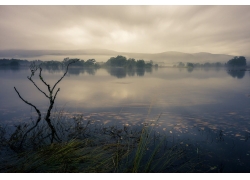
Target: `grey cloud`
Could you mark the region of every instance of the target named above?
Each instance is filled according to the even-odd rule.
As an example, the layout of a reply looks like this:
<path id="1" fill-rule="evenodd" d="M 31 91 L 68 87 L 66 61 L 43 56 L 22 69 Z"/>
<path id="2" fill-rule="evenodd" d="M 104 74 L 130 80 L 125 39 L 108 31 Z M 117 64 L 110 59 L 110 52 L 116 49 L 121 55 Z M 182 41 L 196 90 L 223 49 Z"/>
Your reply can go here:
<path id="1" fill-rule="evenodd" d="M 202 51 L 214 53 L 223 53 L 249 56 L 250 42 L 250 6 L 0 6 L 0 49 L 67 49 L 102 48 L 120 51 L 147 52 L 159 52 L 171 50 L 187 52 L 192 53 Z"/>

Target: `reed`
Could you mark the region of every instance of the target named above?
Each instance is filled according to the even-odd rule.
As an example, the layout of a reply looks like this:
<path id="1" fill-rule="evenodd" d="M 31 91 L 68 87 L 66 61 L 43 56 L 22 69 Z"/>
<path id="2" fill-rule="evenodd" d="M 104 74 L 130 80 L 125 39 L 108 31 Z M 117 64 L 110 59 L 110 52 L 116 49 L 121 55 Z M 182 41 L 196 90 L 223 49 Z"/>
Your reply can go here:
<path id="1" fill-rule="evenodd" d="M 113 126 L 107 126 L 97 125 L 90 121 L 84 121 L 81 115 L 73 118 L 71 122 L 65 121 L 67 119 L 59 112 L 54 120 L 54 125 L 57 130 L 58 134 L 63 141 L 51 143 L 46 134 L 49 130 L 45 123 L 37 126 L 32 133 L 23 140 L 23 149 L 20 151 L 15 151 L 15 148 L 23 138 L 23 134 L 29 125 L 25 124 L 19 125 L 14 133 L 9 138 L 3 139 L 0 150 L 4 149 L 6 156 L 0 161 L 0 172 L 11 172 L 15 173 L 30 172 L 43 173 L 47 172 L 54 173 L 67 173 L 71 172 L 80 173 L 141 173 L 164 172 L 192 172 L 197 164 L 197 159 L 188 158 L 186 149 L 178 144 L 167 146 L 166 143 L 169 139 L 165 136 L 154 136 L 155 127 L 161 115 L 154 121 L 139 128 L 133 128 Z M 1 126 L 1 134 L 7 132 Z"/>

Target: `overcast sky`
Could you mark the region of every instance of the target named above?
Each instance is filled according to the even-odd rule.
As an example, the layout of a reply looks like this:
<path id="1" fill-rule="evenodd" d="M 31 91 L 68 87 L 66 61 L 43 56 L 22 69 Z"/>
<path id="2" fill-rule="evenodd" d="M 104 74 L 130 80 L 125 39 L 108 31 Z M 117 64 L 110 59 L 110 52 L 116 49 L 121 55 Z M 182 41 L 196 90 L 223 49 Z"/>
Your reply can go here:
<path id="1" fill-rule="evenodd" d="M 250 6 L 60 6 L 0 6 L 0 49 L 48 49 L 55 50 L 68 49 L 66 50 L 80 49 L 99 48 L 125 52 L 136 52 L 157 53 L 167 51 L 177 51 L 189 53 L 202 52 L 206 52 L 224 54 L 250 56 Z"/>

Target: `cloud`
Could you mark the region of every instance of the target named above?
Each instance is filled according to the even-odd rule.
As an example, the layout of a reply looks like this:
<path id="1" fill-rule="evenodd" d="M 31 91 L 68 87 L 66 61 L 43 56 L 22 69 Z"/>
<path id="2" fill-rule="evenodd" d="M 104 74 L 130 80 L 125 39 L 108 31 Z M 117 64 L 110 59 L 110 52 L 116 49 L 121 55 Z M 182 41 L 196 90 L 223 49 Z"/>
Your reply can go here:
<path id="1" fill-rule="evenodd" d="M 146 52 L 180 51 L 190 53 L 203 51 L 214 53 L 221 53 L 239 55 L 250 55 L 248 49 L 250 49 L 250 6 L 61 6 L 0 6 L 0 41 L 5 43 L 0 43 L 0 49 L 70 49 L 103 48 L 119 51 Z"/>

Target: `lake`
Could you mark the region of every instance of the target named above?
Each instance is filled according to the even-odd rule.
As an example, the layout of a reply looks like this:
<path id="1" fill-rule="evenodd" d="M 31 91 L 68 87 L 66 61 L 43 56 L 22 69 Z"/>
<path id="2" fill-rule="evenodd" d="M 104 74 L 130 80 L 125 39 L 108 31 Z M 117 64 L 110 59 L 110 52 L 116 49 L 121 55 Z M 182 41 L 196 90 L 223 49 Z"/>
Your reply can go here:
<path id="1" fill-rule="evenodd" d="M 83 114 L 85 120 L 93 120 L 106 125 L 123 125 L 134 126 L 159 119 L 156 128 L 156 133 L 162 133 L 169 137 L 176 142 L 181 143 L 192 144 L 197 152 L 207 150 L 212 153 L 211 160 L 215 165 L 214 169 L 221 169 L 225 172 L 250 172 L 250 144 L 249 140 L 250 134 L 250 71 L 229 71 L 223 68 L 212 69 L 160 68 L 148 70 L 144 69 L 127 71 L 122 68 L 102 69 L 92 69 L 70 68 L 69 72 L 61 82 L 57 86 L 61 89 L 57 96 L 54 111 L 63 111 L 65 115 L 70 117 L 79 114 Z M 31 75 L 29 69 L 25 68 L 9 69 L 0 68 L 0 121 L 2 125 L 12 126 L 21 122 L 28 122 L 35 119 L 36 115 L 34 110 L 20 99 L 14 89 L 15 86 L 23 98 L 32 103 L 44 111 L 49 103 L 47 98 L 40 92 L 36 88 L 26 77 Z M 44 80 L 50 84 L 54 84 L 64 73 L 59 70 L 51 69 L 42 71 Z M 46 91 L 46 87 L 41 82 L 36 75 L 34 79 L 42 90 Z"/>

